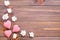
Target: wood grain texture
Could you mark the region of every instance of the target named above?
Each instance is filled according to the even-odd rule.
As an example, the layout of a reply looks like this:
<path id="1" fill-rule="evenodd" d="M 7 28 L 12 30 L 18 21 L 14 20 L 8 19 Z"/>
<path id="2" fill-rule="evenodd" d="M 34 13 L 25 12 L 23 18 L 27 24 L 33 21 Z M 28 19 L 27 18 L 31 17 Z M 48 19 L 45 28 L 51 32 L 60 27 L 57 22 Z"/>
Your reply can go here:
<path id="1" fill-rule="evenodd" d="M 4 37 L 0 37 L 0 40 L 6 40 L 8 39 Z"/>
<path id="2" fill-rule="evenodd" d="M 42 5 L 38 3 L 34 0 L 10 0 L 11 4 L 14 5 Z M 41 4 L 44 5 L 60 5 L 60 0 L 46 0 Z M 0 0 L 0 5 L 3 5 L 4 0 Z"/>
<path id="3" fill-rule="evenodd" d="M 59 40 L 60 38 L 60 37 L 36 37 L 32 39 L 30 38 L 27 39 L 27 37 L 25 38 L 20 39 L 23 40 Z"/>
<path id="4" fill-rule="evenodd" d="M 10 0 L 12 5 L 13 5 L 13 10 L 12 8 L 13 12 L 13 14 L 19 19 L 14 23 L 17 24 L 20 26 L 21 30 L 26 30 L 27 32 L 26 38 L 25 36 L 24 38 L 22 37 L 21 36 L 20 40 L 60 40 L 60 30 L 43 30 L 43 28 L 60 28 L 60 5 L 59 7 L 60 3 L 60 0 L 44 0 L 46 1 L 42 4 L 40 5 L 45 5 L 43 6 L 39 6 L 40 4 L 36 3 L 35 0 Z M 3 4 L 3 1 L 5 0 L 0 0 L 0 22 L 2 22 L 2 18 L 1 18 L 4 13 L 6 13 L 6 8 Z M 4 26 L 0 25 L 0 40 L 7 40 L 9 39 L 5 38 L 3 34 L 3 29 L 2 31 L 3 27 Z M 33 38 L 29 38 L 29 34 L 27 33 L 31 32 L 32 31 L 35 33 L 35 37 Z M 12 26 L 14 24 L 13 22 Z M 2 38 L 3 38 L 4 39 L 2 39 Z"/>

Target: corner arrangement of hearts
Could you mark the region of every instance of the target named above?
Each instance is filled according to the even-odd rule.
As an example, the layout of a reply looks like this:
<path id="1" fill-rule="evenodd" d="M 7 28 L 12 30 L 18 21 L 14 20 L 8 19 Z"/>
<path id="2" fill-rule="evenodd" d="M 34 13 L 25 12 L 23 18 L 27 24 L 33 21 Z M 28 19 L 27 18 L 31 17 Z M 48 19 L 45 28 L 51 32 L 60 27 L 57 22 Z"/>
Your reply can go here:
<path id="1" fill-rule="evenodd" d="M 4 30 L 4 36 L 8 38 L 10 38 L 12 36 L 13 39 L 17 39 L 18 35 L 16 34 L 19 33 L 22 37 L 26 36 L 26 30 L 21 30 L 19 25 L 18 25 L 14 22 L 17 21 L 17 17 L 13 15 L 12 14 L 12 6 L 10 5 L 10 1 L 6 0 L 4 2 L 5 7 L 7 8 L 7 12 L 3 14 L 5 15 L 2 16 L 3 24 L 3 25 L 6 30 Z M 34 37 L 34 32 L 29 32 L 29 37 Z M 13 21 L 14 24 L 12 24 Z M 12 27 L 12 25 L 13 25 L 13 26 Z"/>

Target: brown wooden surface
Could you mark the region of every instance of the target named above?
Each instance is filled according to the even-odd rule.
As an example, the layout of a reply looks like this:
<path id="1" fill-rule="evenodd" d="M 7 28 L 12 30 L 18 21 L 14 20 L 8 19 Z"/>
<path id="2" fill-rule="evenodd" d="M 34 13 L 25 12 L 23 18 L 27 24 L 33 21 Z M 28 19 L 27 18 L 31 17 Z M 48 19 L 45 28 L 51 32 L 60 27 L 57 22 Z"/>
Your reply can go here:
<path id="1" fill-rule="evenodd" d="M 45 5 L 43 6 L 37 6 L 40 5 L 39 3 L 38 5 L 38 3 L 33 0 L 10 0 L 12 5 L 13 5 L 13 13 L 16 17 L 17 15 L 18 21 L 17 19 L 16 24 L 20 25 L 21 29 L 23 30 L 23 29 L 27 31 L 27 35 L 24 39 L 22 36 L 20 40 L 60 40 L 60 30 L 43 30 L 43 28 L 60 28 L 60 5 L 59 7 L 60 3 L 60 0 L 44 0 L 46 1 L 42 4 L 41 5 Z M 3 2 L 5 0 L 0 0 L 0 23 L 1 21 L 1 17 L 6 11 L 6 7 L 4 7 Z M 4 37 L 3 32 L 1 29 L 4 27 L 0 26 L 0 40 L 6 40 L 8 39 Z M 31 37 L 30 39 L 28 34 L 31 30 L 32 31 L 35 33 L 35 37 L 31 39 Z"/>

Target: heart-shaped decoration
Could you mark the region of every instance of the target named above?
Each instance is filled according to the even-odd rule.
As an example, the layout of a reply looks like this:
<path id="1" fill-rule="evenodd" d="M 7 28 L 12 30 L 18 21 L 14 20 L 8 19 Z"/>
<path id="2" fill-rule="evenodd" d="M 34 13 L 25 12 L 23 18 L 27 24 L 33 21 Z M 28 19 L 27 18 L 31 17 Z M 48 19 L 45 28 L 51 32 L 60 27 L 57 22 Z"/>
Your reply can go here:
<path id="1" fill-rule="evenodd" d="M 14 25 L 13 28 L 13 32 L 19 32 L 20 31 L 20 27 L 18 25 Z"/>
<path id="2" fill-rule="evenodd" d="M 10 37 L 12 33 L 12 31 L 10 30 L 6 30 L 4 33 L 4 34 L 6 37 Z"/>
<path id="3" fill-rule="evenodd" d="M 11 21 L 7 20 L 8 21 L 4 22 L 4 27 L 10 29 L 11 27 Z"/>

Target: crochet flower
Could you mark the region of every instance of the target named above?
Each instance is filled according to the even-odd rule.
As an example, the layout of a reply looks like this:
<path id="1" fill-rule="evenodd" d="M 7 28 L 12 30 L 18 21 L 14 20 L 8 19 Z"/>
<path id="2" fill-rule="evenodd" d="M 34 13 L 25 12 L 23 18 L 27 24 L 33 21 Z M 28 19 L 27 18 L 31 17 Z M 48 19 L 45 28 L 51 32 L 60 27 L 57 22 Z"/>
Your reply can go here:
<path id="1" fill-rule="evenodd" d="M 21 30 L 21 33 L 19 33 L 23 36 L 27 35 L 26 34 L 26 31 L 25 30 Z"/>
<path id="2" fill-rule="evenodd" d="M 7 20 L 9 17 L 7 13 L 3 15 L 2 18 L 3 20 Z"/>
<path id="3" fill-rule="evenodd" d="M 5 6 L 11 5 L 9 4 L 11 3 L 7 0 L 4 1 Z"/>
<path id="4" fill-rule="evenodd" d="M 17 19 L 16 15 L 15 17 L 14 15 L 12 18 L 12 21 L 16 21 Z"/>
<path id="5" fill-rule="evenodd" d="M 34 37 L 34 33 L 33 32 L 29 32 L 30 37 Z"/>

